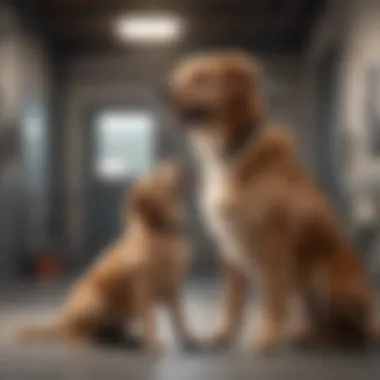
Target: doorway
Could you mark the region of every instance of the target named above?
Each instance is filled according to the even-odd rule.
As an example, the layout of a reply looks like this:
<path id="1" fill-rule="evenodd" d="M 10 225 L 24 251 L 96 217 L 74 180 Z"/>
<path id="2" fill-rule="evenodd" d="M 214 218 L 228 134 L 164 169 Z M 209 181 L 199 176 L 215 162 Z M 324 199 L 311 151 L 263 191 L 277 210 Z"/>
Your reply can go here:
<path id="1" fill-rule="evenodd" d="M 88 256 L 88 261 L 119 235 L 122 227 L 122 207 L 126 195 L 135 179 L 151 170 L 155 161 L 157 140 L 154 114 L 143 108 L 127 108 L 108 108 L 98 109 L 90 114 L 88 126 L 88 165 L 87 171 L 88 177 L 87 222 L 87 237 L 86 241 Z"/>
<path id="2" fill-rule="evenodd" d="M 339 102 L 338 85 L 341 52 L 335 48 L 330 48 L 322 57 L 318 66 L 317 78 L 318 82 L 317 92 L 318 96 L 317 106 L 316 135 L 316 151 L 317 173 L 319 184 L 324 190 L 339 216 L 344 219 L 344 209 L 341 185 L 341 178 L 339 178 L 339 170 L 341 155 L 340 149 L 341 144 L 338 126 L 338 106 Z"/>

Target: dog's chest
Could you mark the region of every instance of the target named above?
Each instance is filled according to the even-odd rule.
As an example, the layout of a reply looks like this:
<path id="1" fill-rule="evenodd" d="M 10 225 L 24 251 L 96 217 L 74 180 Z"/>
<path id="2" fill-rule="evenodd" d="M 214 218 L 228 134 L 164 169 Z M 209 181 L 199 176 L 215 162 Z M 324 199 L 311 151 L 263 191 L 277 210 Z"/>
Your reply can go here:
<path id="1" fill-rule="evenodd" d="M 205 169 L 203 181 L 200 194 L 200 205 L 201 213 L 212 236 L 217 244 L 221 254 L 225 256 L 227 260 L 241 267 L 246 267 L 246 254 L 240 239 L 238 239 L 235 232 L 236 226 L 233 221 L 234 217 L 234 212 L 230 206 L 230 188 L 228 178 L 218 165 L 212 165 L 209 163 Z"/>

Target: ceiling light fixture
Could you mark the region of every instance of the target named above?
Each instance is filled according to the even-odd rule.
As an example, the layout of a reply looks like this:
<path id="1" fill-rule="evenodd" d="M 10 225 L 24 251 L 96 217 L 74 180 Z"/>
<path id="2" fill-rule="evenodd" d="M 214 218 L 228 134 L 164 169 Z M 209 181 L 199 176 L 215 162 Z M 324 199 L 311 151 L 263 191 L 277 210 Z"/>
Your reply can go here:
<path id="1" fill-rule="evenodd" d="M 116 33 L 122 40 L 141 43 L 168 42 L 174 42 L 180 39 L 183 29 L 183 24 L 181 19 L 175 15 L 167 14 L 136 14 L 123 17 L 116 22 Z"/>

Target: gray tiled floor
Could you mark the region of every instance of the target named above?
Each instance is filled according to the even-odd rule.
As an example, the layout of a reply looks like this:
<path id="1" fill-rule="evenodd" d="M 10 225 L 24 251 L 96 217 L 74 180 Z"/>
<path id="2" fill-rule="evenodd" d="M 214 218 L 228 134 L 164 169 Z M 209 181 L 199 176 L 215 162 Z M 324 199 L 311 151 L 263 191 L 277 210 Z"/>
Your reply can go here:
<path id="1" fill-rule="evenodd" d="M 159 316 L 163 336 L 168 345 L 166 353 L 159 357 L 149 357 L 142 354 L 125 351 L 99 349 L 75 349 L 59 344 L 44 344 L 22 345 L 9 342 L 9 336 L 12 329 L 26 321 L 33 321 L 40 318 L 48 319 L 53 317 L 65 292 L 65 287 L 61 285 L 39 286 L 26 285 L 6 289 L 0 293 L 0 322 L 1 326 L 0 349 L 0 379 L 36 379 L 40 380 L 51 379 L 83 380 L 88 379 L 161 379 L 165 380 L 208 379 L 261 379 L 265 380 L 286 379 L 293 380 L 346 379 L 380 379 L 380 351 L 372 351 L 354 354 L 323 353 L 303 354 L 283 350 L 270 357 L 258 357 L 244 349 L 244 345 L 239 345 L 230 351 L 221 353 L 186 354 L 176 349 L 173 344 L 173 338 L 164 316 Z M 187 310 L 194 330 L 200 334 L 211 329 L 216 324 L 218 299 L 216 286 L 202 282 L 188 287 L 187 298 Z M 252 325 L 257 326 L 256 314 L 252 303 L 247 320 L 255 321 Z M 245 337 L 250 334 L 242 333 Z"/>

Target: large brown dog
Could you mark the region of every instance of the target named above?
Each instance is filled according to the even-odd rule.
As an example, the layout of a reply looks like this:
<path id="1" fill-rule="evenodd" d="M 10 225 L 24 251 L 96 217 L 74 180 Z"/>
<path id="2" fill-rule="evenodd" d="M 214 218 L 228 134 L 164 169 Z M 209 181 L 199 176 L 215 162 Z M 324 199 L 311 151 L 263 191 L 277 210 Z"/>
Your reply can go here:
<path id="1" fill-rule="evenodd" d="M 201 212 L 222 254 L 224 286 L 224 311 L 222 323 L 213 339 L 213 344 L 226 345 L 235 337 L 241 322 L 244 303 L 244 290 L 248 279 L 253 277 L 256 268 L 262 290 L 261 298 L 262 326 L 254 347 L 263 350 L 273 347 L 279 340 L 282 334 L 290 296 L 299 293 L 308 312 L 310 327 L 302 336 L 302 341 L 334 343 L 361 341 L 368 337 L 372 302 L 370 288 L 362 265 L 335 217 L 327 200 L 304 170 L 296 153 L 291 134 L 265 122 L 263 108 L 257 93 L 258 71 L 251 58 L 243 54 L 231 52 L 221 52 L 190 58 L 178 66 L 169 80 L 169 95 L 172 110 L 186 133 L 200 164 L 202 184 L 200 202 Z"/>
<path id="2" fill-rule="evenodd" d="M 69 341 L 89 343 L 104 339 L 116 339 L 123 334 L 124 327 L 129 328 L 133 322 L 141 322 L 143 330 L 142 338 L 145 348 L 154 350 L 161 347 L 155 319 L 155 308 L 159 302 L 163 302 L 169 312 L 177 333 L 182 342 L 188 344 L 191 339 L 186 328 L 181 303 L 181 287 L 188 264 L 188 245 L 184 229 L 181 181 L 179 169 L 173 163 L 162 163 L 160 167 L 150 176 L 137 182 L 134 186 L 132 197 L 127 203 L 127 221 L 124 233 L 112 246 L 106 249 L 83 277 L 74 286 L 57 321 L 50 326 L 28 327 L 18 333 L 18 338 L 32 340 L 56 338 Z"/>

